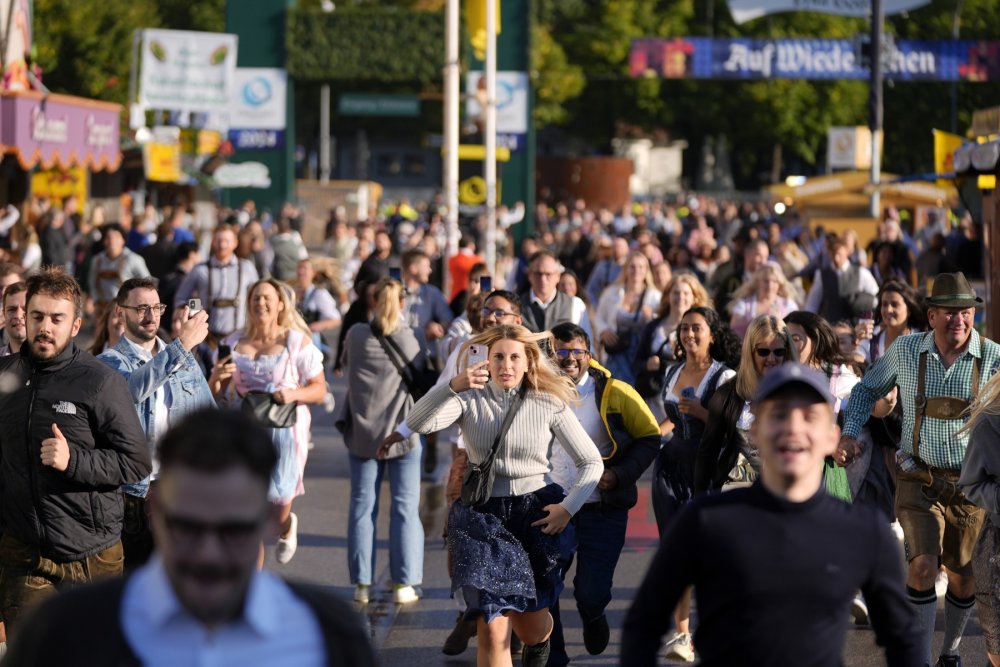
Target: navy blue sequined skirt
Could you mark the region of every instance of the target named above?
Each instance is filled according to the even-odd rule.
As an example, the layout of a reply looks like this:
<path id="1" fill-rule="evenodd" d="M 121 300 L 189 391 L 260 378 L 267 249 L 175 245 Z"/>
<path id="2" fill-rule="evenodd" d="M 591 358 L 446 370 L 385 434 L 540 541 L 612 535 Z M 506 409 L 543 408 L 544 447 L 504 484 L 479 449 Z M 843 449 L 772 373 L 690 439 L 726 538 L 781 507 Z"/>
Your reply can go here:
<path id="1" fill-rule="evenodd" d="M 565 496 L 560 485 L 551 484 L 535 492 L 519 496 L 495 497 L 478 508 L 469 507 L 459 500 L 453 504 L 449 517 L 448 545 L 452 555 L 452 592 L 463 596 L 468 608 L 467 617 L 482 614 L 487 623 L 506 611 L 525 612 L 548 608 L 558 599 L 563 587 L 559 564 L 567 549 L 569 536 L 566 530 L 557 535 L 548 535 L 530 524 L 545 517 L 544 506 L 560 503 Z"/>

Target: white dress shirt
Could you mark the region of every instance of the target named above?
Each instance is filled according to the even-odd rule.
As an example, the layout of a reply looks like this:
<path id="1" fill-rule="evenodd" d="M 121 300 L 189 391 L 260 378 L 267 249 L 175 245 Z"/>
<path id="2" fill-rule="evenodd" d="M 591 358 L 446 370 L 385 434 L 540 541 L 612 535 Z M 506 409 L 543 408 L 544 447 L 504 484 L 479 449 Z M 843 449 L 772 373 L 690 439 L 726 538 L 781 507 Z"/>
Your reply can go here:
<path id="1" fill-rule="evenodd" d="M 297 667 L 320 667 L 326 664 L 326 649 L 319 623 L 307 603 L 298 598 L 282 580 L 267 571 L 255 571 L 251 579 L 241 618 L 208 630 L 180 604 L 169 582 L 161 558 L 155 554 L 150 562 L 136 571 L 126 584 L 123 595 L 120 620 L 125 637 L 130 647 L 145 667 L 200 667 L 293 665 Z"/>

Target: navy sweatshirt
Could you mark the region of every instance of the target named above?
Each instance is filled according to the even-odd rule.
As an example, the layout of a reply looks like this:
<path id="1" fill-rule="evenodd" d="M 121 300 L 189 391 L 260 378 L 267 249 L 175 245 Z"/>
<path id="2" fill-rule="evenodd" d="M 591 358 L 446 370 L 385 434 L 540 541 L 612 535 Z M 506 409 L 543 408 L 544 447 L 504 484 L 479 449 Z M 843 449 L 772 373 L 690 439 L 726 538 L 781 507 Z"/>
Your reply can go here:
<path id="1" fill-rule="evenodd" d="M 666 534 L 626 618 L 622 643 L 621 665 L 631 667 L 655 666 L 663 635 L 670 629 L 673 609 L 687 586 L 694 585 L 699 619 L 693 641 L 703 667 L 742 665 L 818 667 L 840 667 L 852 600 L 858 589 L 864 593 L 878 644 L 885 647 L 888 666 L 911 667 L 921 662 L 915 614 L 906 599 L 900 549 L 881 515 L 871 508 L 846 504 L 821 491 L 805 502 L 795 503 L 774 496 L 758 483 L 749 488 L 696 498 L 680 512 Z"/>

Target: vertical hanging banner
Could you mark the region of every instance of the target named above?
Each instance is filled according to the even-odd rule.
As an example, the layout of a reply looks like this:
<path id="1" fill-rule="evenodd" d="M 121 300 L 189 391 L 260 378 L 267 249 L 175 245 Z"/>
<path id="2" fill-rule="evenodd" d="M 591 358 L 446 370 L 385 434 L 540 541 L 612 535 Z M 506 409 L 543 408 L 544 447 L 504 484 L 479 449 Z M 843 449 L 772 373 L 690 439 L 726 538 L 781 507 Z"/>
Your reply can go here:
<path id="1" fill-rule="evenodd" d="M 142 52 L 139 99 L 142 106 L 154 109 L 228 114 L 235 89 L 237 50 L 237 36 L 231 34 L 151 29 L 142 31 Z"/>

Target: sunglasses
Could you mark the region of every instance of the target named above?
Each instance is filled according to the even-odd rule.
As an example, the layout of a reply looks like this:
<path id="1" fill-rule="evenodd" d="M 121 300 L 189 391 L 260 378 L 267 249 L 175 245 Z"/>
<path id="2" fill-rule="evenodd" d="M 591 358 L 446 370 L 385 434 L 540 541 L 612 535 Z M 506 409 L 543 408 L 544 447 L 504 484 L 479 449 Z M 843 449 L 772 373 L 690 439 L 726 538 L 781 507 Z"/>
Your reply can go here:
<path id="1" fill-rule="evenodd" d="M 759 347 L 755 349 L 756 354 L 763 359 L 773 355 L 777 358 L 784 358 L 787 352 L 785 348 L 779 348 L 771 349 L 764 347 Z"/>

